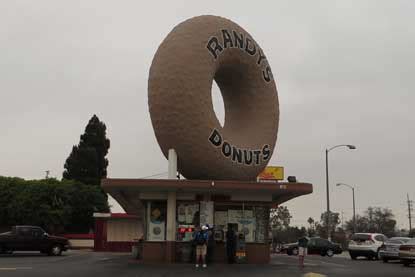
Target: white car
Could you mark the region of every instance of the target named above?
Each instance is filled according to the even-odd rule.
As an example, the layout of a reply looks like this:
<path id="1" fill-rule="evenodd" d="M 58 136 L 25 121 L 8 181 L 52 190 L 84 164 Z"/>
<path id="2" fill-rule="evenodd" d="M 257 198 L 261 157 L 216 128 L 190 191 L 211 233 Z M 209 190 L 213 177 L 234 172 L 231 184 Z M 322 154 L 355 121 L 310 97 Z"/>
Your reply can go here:
<path id="1" fill-rule="evenodd" d="M 349 243 L 348 249 L 351 259 L 355 260 L 356 258 L 361 256 L 365 257 L 369 259 L 379 259 L 379 251 L 383 244 L 387 239 L 385 235 L 377 233 L 356 233 L 351 236 Z"/>

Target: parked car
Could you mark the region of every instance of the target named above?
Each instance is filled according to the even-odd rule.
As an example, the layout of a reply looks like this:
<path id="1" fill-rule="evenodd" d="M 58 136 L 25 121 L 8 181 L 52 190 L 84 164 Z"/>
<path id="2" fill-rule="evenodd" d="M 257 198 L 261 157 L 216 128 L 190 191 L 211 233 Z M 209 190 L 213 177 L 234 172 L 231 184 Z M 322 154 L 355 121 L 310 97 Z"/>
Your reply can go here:
<path id="1" fill-rule="evenodd" d="M 336 243 L 331 242 L 326 239 L 320 238 L 310 238 L 308 242 L 307 250 L 308 248 L 308 254 L 318 254 L 324 256 L 332 257 L 335 254 L 340 254 L 342 253 L 342 249 L 340 245 Z M 298 255 L 298 243 L 293 243 L 289 244 L 286 244 L 285 247 L 288 255 Z"/>
<path id="2" fill-rule="evenodd" d="M 278 253 L 278 254 L 283 252 L 284 250 L 284 244 L 279 242 L 275 242 L 271 244 L 271 252 L 274 253 Z"/>
<path id="3" fill-rule="evenodd" d="M 380 249 L 387 238 L 385 235 L 377 233 L 357 233 L 352 235 L 349 242 L 348 249 L 351 259 L 354 260 L 358 257 L 362 256 L 371 259 L 379 259 L 379 255 Z"/>
<path id="4" fill-rule="evenodd" d="M 411 238 L 405 237 L 393 237 L 384 242 L 379 251 L 379 255 L 382 260 L 386 263 L 390 260 L 399 260 L 399 246 L 411 240 Z"/>
<path id="5" fill-rule="evenodd" d="M 39 251 L 45 254 L 59 256 L 57 255 L 61 255 L 62 251 L 66 251 L 69 247 L 69 242 L 66 238 L 48 235 L 42 228 L 35 226 L 14 226 L 10 232 L 0 234 L 0 253 L 11 253 L 14 251 Z"/>
<path id="6" fill-rule="evenodd" d="M 413 238 L 407 242 L 403 244 L 399 247 L 399 257 L 404 265 L 407 266 L 411 265 L 410 264 L 415 262 L 415 239 Z"/>

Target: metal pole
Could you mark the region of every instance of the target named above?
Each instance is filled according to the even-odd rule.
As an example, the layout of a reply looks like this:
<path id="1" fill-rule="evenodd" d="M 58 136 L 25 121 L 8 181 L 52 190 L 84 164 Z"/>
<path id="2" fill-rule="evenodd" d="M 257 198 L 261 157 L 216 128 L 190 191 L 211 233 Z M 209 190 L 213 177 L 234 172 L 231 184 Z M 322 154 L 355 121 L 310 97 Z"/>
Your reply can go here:
<path id="1" fill-rule="evenodd" d="M 412 226 L 412 220 L 411 222 L 412 218 L 411 212 L 412 208 L 412 201 L 410 201 L 409 197 L 409 193 L 407 193 L 407 197 L 408 209 L 409 225 L 409 231 L 411 234 Z"/>
<path id="2" fill-rule="evenodd" d="M 327 227 L 327 232 L 328 240 L 331 241 L 330 226 L 330 209 L 329 192 L 329 180 L 328 163 L 328 149 L 326 149 L 326 184 L 327 202 L 327 223 L 326 221 Z"/>
<path id="3" fill-rule="evenodd" d="M 352 187 L 353 201 L 353 228 L 355 234 L 356 232 L 356 222 L 355 207 L 355 198 L 354 187 Z"/>

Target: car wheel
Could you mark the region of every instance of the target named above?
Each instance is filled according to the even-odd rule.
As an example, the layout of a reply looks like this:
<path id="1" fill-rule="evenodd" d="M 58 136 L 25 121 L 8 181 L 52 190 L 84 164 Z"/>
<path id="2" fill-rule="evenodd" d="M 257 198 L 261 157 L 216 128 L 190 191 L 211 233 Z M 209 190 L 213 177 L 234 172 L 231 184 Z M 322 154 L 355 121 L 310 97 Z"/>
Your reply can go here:
<path id="1" fill-rule="evenodd" d="M 408 261 L 403 261 L 403 265 L 406 267 L 409 267 L 410 266 L 410 262 Z"/>
<path id="2" fill-rule="evenodd" d="M 54 245 L 50 250 L 50 255 L 56 256 L 60 256 L 62 252 L 62 247 L 59 245 Z"/>
<path id="3" fill-rule="evenodd" d="M 293 255 L 297 256 L 299 252 L 298 249 L 299 248 L 294 248 L 292 251 L 292 255 Z"/>
<path id="4" fill-rule="evenodd" d="M 352 260 L 356 260 L 357 257 L 354 253 L 350 252 L 349 253 Z"/>
<path id="5" fill-rule="evenodd" d="M 382 259 L 384 263 L 388 263 L 388 259 L 386 258 L 384 258 Z"/>
<path id="6" fill-rule="evenodd" d="M 326 252 L 326 255 L 329 257 L 333 257 L 334 253 L 332 249 L 328 249 Z"/>

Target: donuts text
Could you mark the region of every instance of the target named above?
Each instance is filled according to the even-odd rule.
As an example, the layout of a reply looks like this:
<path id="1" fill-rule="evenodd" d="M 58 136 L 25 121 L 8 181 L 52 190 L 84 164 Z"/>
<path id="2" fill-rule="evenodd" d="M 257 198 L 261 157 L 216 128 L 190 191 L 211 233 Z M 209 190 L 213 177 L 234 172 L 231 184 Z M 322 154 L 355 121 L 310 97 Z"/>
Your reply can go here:
<path id="1" fill-rule="evenodd" d="M 251 165 L 259 165 L 263 161 L 267 161 L 270 157 L 271 152 L 268 144 L 266 144 L 260 149 L 253 150 L 249 149 L 241 149 L 231 145 L 230 143 L 223 139 L 218 130 L 214 129 L 210 135 L 209 140 L 213 146 L 217 147 L 221 147 L 221 151 L 224 156 L 231 159 L 231 160 L 240 164 Z"/>

